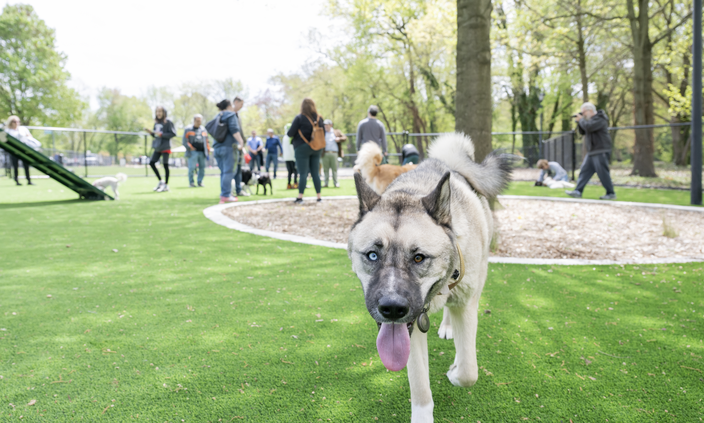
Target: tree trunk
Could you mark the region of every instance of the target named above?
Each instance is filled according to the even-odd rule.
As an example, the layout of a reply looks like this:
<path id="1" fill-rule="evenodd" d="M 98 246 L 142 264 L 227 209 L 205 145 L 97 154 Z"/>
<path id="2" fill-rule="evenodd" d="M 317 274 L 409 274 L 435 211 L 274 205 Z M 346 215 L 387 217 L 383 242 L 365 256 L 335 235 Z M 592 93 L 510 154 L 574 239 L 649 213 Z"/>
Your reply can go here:
<path id="1" fill-rule="evenodd" d="M 577 43 L 580 77 L 582 88 L 582 97 L 583 103 L 589 102 L 588 85 L 589 83 L 587 73 L 586 55 L 584 43 L 583 29 L 582 24 L 581 1 L 578 1 L 578 12 L 576 15 L 577 32 L 578 38 Z"/>
<path id="2" fill-rule="evenodd" d="M 633 0 L 627 0 L 628 14 L 632 38 L 634 67 L 633 90 L 635 125 L 653 125 L 654 119 L 652 85 L 653 81 L 652 68 L 652 46 L 649 36 L 649 4 L 648 0 L 638 0 L 638 16 L 635 15 Z M 654 142 L 652 129 L 637 129 L 633 154 L 633 166 L 632 175 L 636 175 L 648 177 L 657 177 L 654 166 Z"/>
<path id="3" fill-rule="evenodd" d="M 457 0 L 457 69 L 455 127 L 456 131 L 463 132 L 471 137 L 475 146 L 475 160 L 480 163 L 492 150 L 492 101 L 490 33 L 492 5 L 490 0 Z"/>

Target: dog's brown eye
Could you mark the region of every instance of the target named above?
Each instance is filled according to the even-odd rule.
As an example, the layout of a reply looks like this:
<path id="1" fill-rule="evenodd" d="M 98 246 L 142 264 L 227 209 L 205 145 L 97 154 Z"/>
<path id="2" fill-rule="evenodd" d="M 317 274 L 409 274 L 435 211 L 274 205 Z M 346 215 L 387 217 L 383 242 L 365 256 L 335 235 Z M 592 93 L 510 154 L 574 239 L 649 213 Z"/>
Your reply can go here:
<path id="1" fill-rule="evenodd" d="M 417 263 L 421 263 L 425 258 L 426 257 L 420 254 L 416 254 L 418 255 L 415 255 L 414 260 Z"/>

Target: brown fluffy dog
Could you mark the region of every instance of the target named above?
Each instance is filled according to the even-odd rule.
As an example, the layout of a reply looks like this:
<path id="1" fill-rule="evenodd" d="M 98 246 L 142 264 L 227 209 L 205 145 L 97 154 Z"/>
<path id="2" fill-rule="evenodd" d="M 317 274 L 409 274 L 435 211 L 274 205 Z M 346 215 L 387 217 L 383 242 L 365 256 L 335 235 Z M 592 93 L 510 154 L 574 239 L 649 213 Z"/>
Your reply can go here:
<path id="1" fill-rule="evenodd" d="M 366 183 L 370 186 L 380 195 L 384 192 L 390 183 L 400 175 L 414 169 L 418 166 L 414 164 L 408 164 L 404 166 L 388 165 L 390 164 L 381 165 L 383 155 L 379 146 L 374 142 L 365 142 L 358 153 L 355 162 L 354 170 L 362 175 Z"/>

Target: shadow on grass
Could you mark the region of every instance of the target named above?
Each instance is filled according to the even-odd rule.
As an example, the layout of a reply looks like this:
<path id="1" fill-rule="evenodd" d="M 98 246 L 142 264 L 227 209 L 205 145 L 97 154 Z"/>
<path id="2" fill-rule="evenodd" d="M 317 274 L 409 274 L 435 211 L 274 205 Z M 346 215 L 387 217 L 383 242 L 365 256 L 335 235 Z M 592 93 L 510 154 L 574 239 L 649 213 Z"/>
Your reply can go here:
<path id="1" fill-rule="evenodd" d="M 55 205 L 68 205 L 78 203 L 92 203 L 95 201 L 86 200 L 74 199 L 72 200 L 67 200 L 45 201 L 30 202 L 14 203 L 0 203 L 0 210 L 7 209 L 32 208 L 35 207 L 43 207 Z"/>

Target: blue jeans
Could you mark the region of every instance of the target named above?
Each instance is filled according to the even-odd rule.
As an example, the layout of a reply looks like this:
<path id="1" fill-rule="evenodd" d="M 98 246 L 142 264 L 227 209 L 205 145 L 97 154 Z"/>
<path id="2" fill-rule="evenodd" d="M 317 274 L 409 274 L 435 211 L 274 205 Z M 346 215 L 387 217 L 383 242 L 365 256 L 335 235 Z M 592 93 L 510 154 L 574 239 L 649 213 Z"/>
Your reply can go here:
<path id="1" fill-rule="evenodd" d="M 236 195 L 241 195 L 242 175 L 242 169 L 240 164 L 237 164 L 236 169 L 234 173 L 234 178 Z"/>
<path id="2" fill-rule="evenodd" d="M 296 160 L 296 166 L 299 172 L 300 177 L 299 184 L 299 193 L 303 194 L 305 190 L 308 175 L 309 171 L 312 177 L 316 193 L 321 193 L 321 184 L 319 172 L 321 154 L 322 150 L 316 151 L 312 150 L 308 144 L 302 144 L 295 148 L 294 152 Z"/>
<path id="3" fill-rule="evenodd" d="M 198 165 L 198 176 L 197 180 L 198 184 L 202 183 L 205 173 L 206 162 L 205 157 L 205 153 L 201 151 L 191 151 L 188 160 L 188 174 L 189 184 L 194 184 L 194 176 L 196 165 Z"/>
<path id="4" fill-rule="evenodd" d="M 273 171 L 273 178 L 276 178 L 276 174 L 278 166 L 278 157 L 276 153 L 272 153 L 274 154 L 267 154 L 265 165 L 266 170 L 267 174 L 269 172 L 270 164 L 273 163 L 274 170 Z"/>
<path id="5" fill-rule="evenodd" d="M 232 182 L 234 175 L 234 159 L 232 147 L 221 147 L 219 148 L 215 147 L 214 156 L 217 162 L 218 167 L 221 172 L 221 190 L 220 197 L 228 197 L 232 195 Z"/>
<path id="6" fill-rule="evenodd" d="M 250 153 L 251 160 L 249 164 L 250 168 L 253 172 L 256 165 L 257 172 L 261 170 L 260 165 L 260 157 L 259 159 L 260 154 L 256 154 Z"/>

